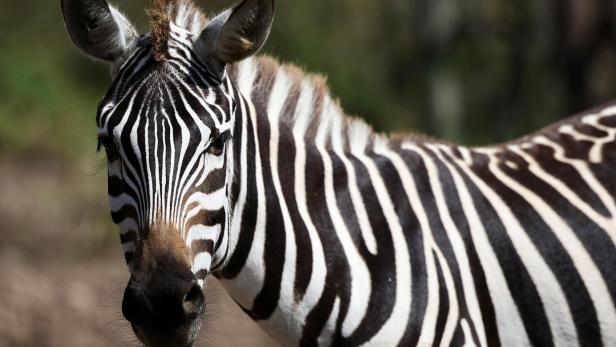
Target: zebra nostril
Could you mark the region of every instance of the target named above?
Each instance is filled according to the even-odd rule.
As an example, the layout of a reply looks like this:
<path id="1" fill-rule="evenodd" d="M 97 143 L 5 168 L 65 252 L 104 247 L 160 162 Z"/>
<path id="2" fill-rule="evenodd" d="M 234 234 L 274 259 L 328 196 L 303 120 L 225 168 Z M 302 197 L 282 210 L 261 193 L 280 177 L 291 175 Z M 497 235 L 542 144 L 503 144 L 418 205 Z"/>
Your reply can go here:
<path id="1" fill-rule="evenodd" d="M 134 323 L 138 323 L 139 318 L 143 309 L 143 300 L 139 298 L 139 291 L 132 286 L 128 286 L 125 291 L 122 303 L 122 312 L 124 316 L 129 322 Z"/>
<path id="2" fill-rule="evenodd" d="M 184 297 L 183 306 L 184 312 L 186 316 L 192 319 L 196 318 L 198 314 L 200 314 L 203 308 L 205 299 L 201 288 L 197 281 L 193 281 L 193 282 L 188 292 Z"/>

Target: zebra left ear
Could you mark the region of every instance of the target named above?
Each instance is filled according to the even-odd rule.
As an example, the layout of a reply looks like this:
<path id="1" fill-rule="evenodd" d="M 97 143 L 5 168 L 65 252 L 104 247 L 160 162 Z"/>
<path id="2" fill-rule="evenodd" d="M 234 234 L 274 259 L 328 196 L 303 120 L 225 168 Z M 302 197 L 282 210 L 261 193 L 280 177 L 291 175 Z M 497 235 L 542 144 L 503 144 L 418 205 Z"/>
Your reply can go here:
<path id="1" fill-rule="evenodd" d="M 138 36 L 136 30 L 124 15 L 104 0 L 62 0 L 61 5 L 67 30 L 75 45 L 85 54 L 93 58 L 113 63 L 117 61 L 127 51 Z"/>
<path id="2" fill-rule="evenodd" d="M 195 45 L 196 50 L 203 59 L 213 64 L 222 71 L 225 65 L 236 62 L 256 53 L 264 44 L 269 34 L 273 19 L 274 11 L 274 0 L 245 0 L 239 5 L 222 13 L 211 20 L 201 34 Z"/>

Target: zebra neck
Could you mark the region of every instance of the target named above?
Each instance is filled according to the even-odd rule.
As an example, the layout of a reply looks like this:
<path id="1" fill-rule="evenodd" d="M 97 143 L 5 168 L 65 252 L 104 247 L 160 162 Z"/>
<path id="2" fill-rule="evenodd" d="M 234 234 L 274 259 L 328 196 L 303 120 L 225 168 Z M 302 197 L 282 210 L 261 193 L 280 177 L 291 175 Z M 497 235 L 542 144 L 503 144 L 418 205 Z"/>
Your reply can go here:
<path id="1" fill-rule="evenodd" d="M 236 302 L 270 334 L 285 345 L 298 345 L 302 336 L 313 336 L 306 329 L 315 329 L 320 339 L 327 342 L 335 328 L 335 319 L 321 327 L 307 326 L 306 321 L 320 321 L 319 317 L 306 318 L 322 298 L 332 298 L 331 305 L 337 305 L 348 312 L 344 321 L 345 332 L 358 327 L 362 307 L 368 300 L 364 292 L 353 296 L 353 302 L 348 302 L 337 292 L 343 288 L 362 288 L 362 284 L 353 281 L 369 280 L 368 270 L 358 254 L 350 254 L 353 240 L 336 200 L 336 193 L 360 201 L 359 190 L 370 184 L 370 180 L 355 176 L 353 167 L 355 162 L 363 159 L 370 148 L 387 145 L 389 140 L 376 134 L 364 123 L 345 116 L 338 105 L 329 95 L 321 79 L 301 73 L 296 67 L 280 65 L 267 57 L 246 61 L 230 69 L 229 74 L 242 95 L 233 135 L 234 178 L 231 196 L 233 216 L 230 224 L 227 256 L 221 270 L 215 272 Z M 352 232 L 360 230 L 369 252 L 376 252 L 376 241 L 367 218 L 366 206 L 357 204 L 357 226 Z M 340 288 L 325 286 L 326 277 L 337 276 Z M 345 193 L 343 177 L 356 189 Z M 354 257 L 358 259 L 357 268 L 349 271 L 350 262 Z"/>

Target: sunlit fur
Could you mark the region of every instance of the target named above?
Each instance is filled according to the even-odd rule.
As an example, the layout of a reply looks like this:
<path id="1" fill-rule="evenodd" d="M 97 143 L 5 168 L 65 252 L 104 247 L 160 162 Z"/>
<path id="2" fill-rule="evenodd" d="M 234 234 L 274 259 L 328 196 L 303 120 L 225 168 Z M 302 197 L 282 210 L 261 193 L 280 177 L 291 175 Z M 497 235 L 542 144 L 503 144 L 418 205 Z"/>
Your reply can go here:
<path id="1" fill-rule="evenodd" d="M 192 48 L 205 22 L 193 20 L 203 16 L 176 9 L 165 46 L 164 60 L 155 54 L 151 37 L 145 34 L 118 65 L 116 80 L 101 104 L 97 119 L 100 139 L 108 152 L 110 205 L 114 221 L 120 226 L 127 263 L 133 269 L 142 255 L 141 240 L 158 225 L 157 232 L 177 233 L 184 244 L 175 246 L 185 255 L 201 285 L 209 273 L 218 277 L 236 302 L 271 335 L 284 345 L 463 346 L 524 345 L 592 346 L 616 344 L 616 108 L 607 105 L 507 144 L 471 149 L 415 136 L 386 136 L 375 133 L 364 123 L 346 116 L 329 94 L 323 80 L 269 58 L 252 58 L 227 66 L 222 75 Z M 211 149 L 218 140 L 225 144 L 221 152 Z"/>

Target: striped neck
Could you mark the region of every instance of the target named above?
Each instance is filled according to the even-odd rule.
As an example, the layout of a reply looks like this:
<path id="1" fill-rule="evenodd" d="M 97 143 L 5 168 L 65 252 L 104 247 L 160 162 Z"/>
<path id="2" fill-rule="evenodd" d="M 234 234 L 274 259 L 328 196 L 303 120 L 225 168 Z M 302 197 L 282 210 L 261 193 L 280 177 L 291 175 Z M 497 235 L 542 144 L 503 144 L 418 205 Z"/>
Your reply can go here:
<path id="1" fill-rule="evenodd" d="M 381 134 L 376 133 L 363 120 L 346 115 L 337 101 L 332 98 L 323 77 L 306 73 L 294 65 L 281 64 L 267 55 L 248 59 L 227 68 L 227 75 L 235 90 L 230 92 L 239 101 L 235 119 L 235 126 L 232 144 L 233 150 L 229 152 L 230 169 L 234 172 L 230 206 L 234 209 L 230 229 L 220 243 L 212 264 L 217 264 L 211 271 L 216 272 L 228 266 L 240 234 L 242 217 L 237 214 L 245 208 L 246 201 L 263 202 L 262 195 L 274 194 L 284 188 L 292 192 L 294 187 L 282 187 L 273 182 L 258 189 L 252 186 L 254 195 L 250 197 L 243 189 L 249 189 L 247 180 L 258 180 L 252 184 L 264 184 L 259 168 L 262 164 L 269 174 L 282 175 L 287 182 L 294 180 L 294 171 L 280 170 L 280 168 L 290 168 L 297 153 L 291 153 L 298 145 L 309 154 L 321 150 L 348 155 L 362 155 L 372 147 L 386 145 L 393 141 Z M 264 206 L 254 206 L 255 209 L 265 210 Z M 285 228 L 281 220 L 280 229 Z"/>
<path id="2" fill-rule="evenodd" d="M 213 274 L 220 279 L 236 302 L 271 335 L 285 345 L 297 345 L 304 334 L 306 316 L 318 299 L 325 277 L 329 276 L 326 264 L 333 263 L 345 264 L 350 256 L 346 252 L 352 242 L 349 238 L 332 259 L 327 258 L 323 250 L 309 250 L 311 259 L 302 260 L 302 250 L 295 251 L 297 245 L 317 245 L 318 233 L 331 231 L 332 238 L 341 225 L 323 228 L 310 220 L 318 217 L 318 209 L 325 215 L 336 198 L 321 196 L 314 200 L 328 200 L 325 206 L 312 205 L 313 193 L 308 187 L 320 186 L 324 175 L 333 180 L 335 168 L 332 163 L 324 164 L 323 158 L 331 155 L 343 159 L 345 166 L 352 165 L 347 157 L 362 157 L 370 148 L 387 145 L 390 140 L 376 133 L 362 121 L 346 116 L 336 101 L 331 98 L 322 78 L 302 73 L 297 67 L 279 64 L 270 58 L 262 57 L 244 61 L 228 68 L 228 75 L 237 89 L 239 101 L 236 114 L 232 151 L 234 173 L 231 208 L 232 214 L 227 237 L 221 241 L 214 263 L 222 264 L 213 269 Z M 370 253 L 376 253 L 376 243 L 365 209 L 360 213 L 361 231 Z M 362 314 L 353 312 L 344 323 L 345 331 L 355 329 Z M 368 269 L 359 262 L 357 280 L 368 275 Z M 321 330 L 324 339 L 329 339 L 334 326 Z M 362 307 L 354 301 L 368 299 L 360 295 L 354 297 L 351 307 Z M 304 225 L 297 224 L 291 216 L 301 216 Z M 355 187 L 357 178 L 349 177 Z M 345 308 L 350 303 L 341 303 Z M 312 267 L 313 271 L 302 267 Z"/>

